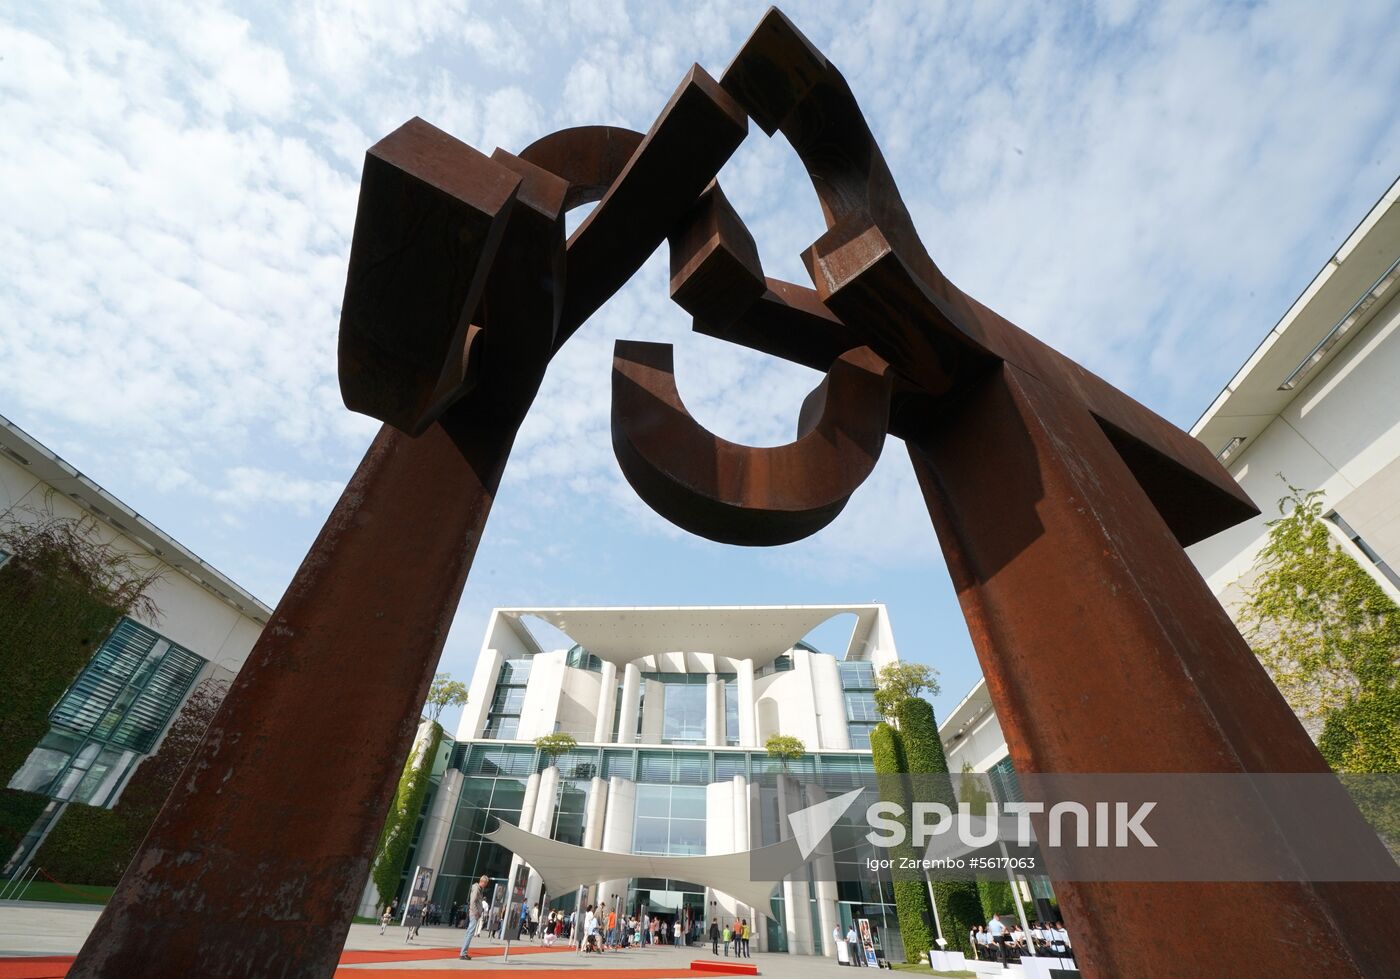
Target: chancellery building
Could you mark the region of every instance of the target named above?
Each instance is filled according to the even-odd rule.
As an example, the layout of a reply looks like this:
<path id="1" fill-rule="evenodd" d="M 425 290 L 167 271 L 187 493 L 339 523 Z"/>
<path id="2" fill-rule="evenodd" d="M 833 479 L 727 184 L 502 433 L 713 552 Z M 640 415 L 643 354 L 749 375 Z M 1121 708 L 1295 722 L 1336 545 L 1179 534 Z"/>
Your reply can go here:
<path id="1" fill-rule="evenodd" d="M 491 614 L 455 740 L 444 740 L 433 768 L 435 790 L 426 804 L 406 874 L 421 866 L 435 868 L 432 900 L 443 908 L 465 901 L 472 882 L 483 873 L 498 882 L 513 878 L 517 856 L 483 836 L 498 819 L 563 843 L 614 853 L 686 856 L 743 852 L 791 836 L 779 814 L 862 786 L 875 798 L 870 731 L 879 721 L 873 697 L 877 670 L 898 658 L 884 605 L 841 606 L 497 609 Z M 781 883 L 761 913 L 702 883 L 662 878 L 599 879 L 584 897 L 589 902 L 619 897 L 632 914 L 640 909 L 668 925 L 744 918 L 754 924 L 755 950 L 832 955 L 832 930 L 866 917 L 879 929 L 886 956 L 902 955 L 889 872 L 867 868 L 863 796 L 831 831 L 835 880 L 806 869 Z M 803 638 L 835 616 L 851 624 L 848 640 L 838 649 L 820 650 Z M 762 746 L 775 733 L 799 738 L 806 753 L 779 765 Z M 536 750 L 535 739 L 558 731 L 573 736 L 578 747 L 555 757 Z M 531 873 L 530 900 L 570 909 L 577 894 L 541 894 L 545 883 Z M 541 631 L 564 641 L 541 641 Z M 779 798 L 795 790 L 803 799 Z"/>

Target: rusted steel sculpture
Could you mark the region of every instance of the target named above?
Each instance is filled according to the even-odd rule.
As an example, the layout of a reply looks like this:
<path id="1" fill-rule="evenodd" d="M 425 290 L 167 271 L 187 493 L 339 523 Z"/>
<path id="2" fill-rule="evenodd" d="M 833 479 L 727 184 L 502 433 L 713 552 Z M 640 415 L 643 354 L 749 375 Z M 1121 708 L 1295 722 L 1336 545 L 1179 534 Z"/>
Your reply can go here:
<path id="1" fill-rule="evenodd" d="M 777 10 L 768 13 L 719 81 L 693 67 L 646 135 L 603 126 L 559 131 L 520 152 L 485 156 L 415 118 L 367 153 L 341 323 L 340 376 L 346 404 L 387 422 L 302 565 L 197 753 L 83 949 L 69 976 L 331 976 L 426 692 L 516 433 L 554 352 L 669 238 L 673 294 L 701 331 L 814 368 L 827 376 L 802 408 L 793 444 L 763 450 L 729 444 L 694 423 L 676 394 L 669 347 L 619 342 L 614 363 L 613 440 L 625 476 L 656 510 L 690 531 L 737 544 L 797 540 L 831 521 L 874 465 L 887 432 L 906 442 L 1019 772 L 1326 772 L 1324 762 L 1181 549 L 1256 513 L 1252 504 L 1206 449 L 1138 403 L 957 290 L 929 259 L 847 82 Z M 1056 882 L 1086 976 L 1382 975 L 1400 959 L 1400 932 L 1375 925 L 1400 911 L 1394 885 L 1281 882 L 1218 885 Z M 781 130 L 808 169 L 829 228 L 804 255 L 815 289 L 764 277 L 755 244 L 713 178 L 746 135 L 750 117 L 769 135 Z M 1287 839 L 1263 804 L 1238 831 Z M 598 206 L 565 242 L 563 213 L 596 200 Z"/>

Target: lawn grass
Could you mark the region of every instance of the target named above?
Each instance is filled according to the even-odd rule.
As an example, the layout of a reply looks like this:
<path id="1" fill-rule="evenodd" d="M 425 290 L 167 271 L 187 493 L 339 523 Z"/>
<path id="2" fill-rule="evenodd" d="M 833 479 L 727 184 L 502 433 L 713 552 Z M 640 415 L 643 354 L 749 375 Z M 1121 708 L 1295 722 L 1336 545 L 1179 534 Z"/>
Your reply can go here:
<path id="1" fill-rule="evenodd" d="M 934 970 L 922 963 L 891 963 L 892 969 L 899 971 L 910 971 L 943 979 L 976 979 L 977 973 L 962 970 L 954 971 L 946 971 Z"/>
<path id="2" fill-rule="evenodd" d="M 45 881 L 35 881 L 23 890 L 22 899 L 28 901 L 59 903 L 105 905 L 115 888 L 108 886 L 62 884 Z"/>

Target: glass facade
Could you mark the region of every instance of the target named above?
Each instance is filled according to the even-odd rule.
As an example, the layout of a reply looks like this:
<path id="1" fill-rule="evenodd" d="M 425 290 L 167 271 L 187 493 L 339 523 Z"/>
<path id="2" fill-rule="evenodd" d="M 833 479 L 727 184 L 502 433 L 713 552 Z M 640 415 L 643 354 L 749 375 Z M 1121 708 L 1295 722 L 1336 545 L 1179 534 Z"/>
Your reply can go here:
<path id="1" fill-rule="evenodd" d="M 518 731 L 521 711 L 532 664 L 531 659 L 514 659 L 503 662 L 497 681 L 483 734 L 484 738 L 507 740 L 514 738 Z"/>
<path id="2" fill-rule="evenodd" d="M 870 749 L 870 731 L 882 720 L 873 698 L 876 684 L 873 664 L 861 661 L 844 661 L 837 664 L 845 699 L 850 743 L 853 749 Z"/>
<path id="3" fill-rule="evenodd" d="M 705 853 L 706 839 L 706 788 L 701 786 L 652 784 L 638 784 L 636 791 L 636 808 L 632 852 L 679 856 L 700 855 Z"/>
<path id="4" fill-rule="evenodd" d="M 581 846 L 592 777 L 619 777 L 636 782 L 632 852 L 682 856 L 706 853 L 706 786 L 742 775 L 750 780 L 758 818 L 755 846 L 778 842 L 787 831 L 780 825 L 779 779 L 784 767 L 761 751 L 633 747 L 579 748 L 553 758 L 529 745 L 479 743 L 455 745 L 449 763 L 463 773 L 464 781 L 432 899 L 445 906 L 465 900 L 473 879 L 484 873 L 498 883 L 506 880 L 511 853 L 482 838 L 498 818 L 518 825 L 528 776 L 556 763 L 560 771 L 559 788 L 553 803 L 552 837 Z M 874 853 L 865 837 L 864 810 L 877 796 L 872 759 L 864 753 L 815 753 L 787 763 L 800 797 L 791 803 L 802 807 L 816 801 L 808 787 L 821 785 L 828 797 L 860 787 L 865 793 L 833 829 L 838 908 L 843 930 L 857 918 L 869 918 L 881 931 L 887 956 L 901 953 L 888 871 L 872 871 L 865 860 Z M 630 908 L 644 907 L 662 917 L 687 909 L 696 923 L 705 917 L 703 885 L 679 881 L 639 879 L 628 881 L 627 900 Z M 787 951 L 785 902 L 780 888 L 771 905 L 777 920 L 768 926 L 768 949 Z M 803 901 L 797 913 L 815 915 L 815 901 Z M 569 904 L 573 895 L 554 895 L 550 901 Z"/>
<path id="5" fill-rule="evenodd" d="M 130 619 L 122 619 L 50 713 L 51 728 L 10 781 L 10 787 L 65 800 L 100 806 L 108 804 L 134 764 L 152 750 L 206 661 Z"/>

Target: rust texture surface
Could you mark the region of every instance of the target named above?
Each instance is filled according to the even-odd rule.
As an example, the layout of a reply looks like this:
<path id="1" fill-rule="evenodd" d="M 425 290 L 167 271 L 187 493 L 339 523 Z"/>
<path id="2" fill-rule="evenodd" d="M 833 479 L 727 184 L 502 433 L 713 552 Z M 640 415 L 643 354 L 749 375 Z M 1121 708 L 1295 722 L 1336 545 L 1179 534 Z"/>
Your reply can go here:
<path id="1" fill-rule="evenodd" d="M 695 330 L 804 365 L 824 376 L 794 417 L 795 441 L 765 449 L 733 444 L 699 426 L 679 399 L 669 345 L 620 341 L 613 362 L 612 438 L 621 469 L 642 498 L 678 526 L 728 544 L 767 545 L 800 539 L 832 521 L 873 468 L 888 435 L 905 440 L 1018 770 L 1037 772 L 1321 772 L 1323 760 L 1182 550 L 1258 511 L 1207 449 L 1153 412 L 971 298 L 946 279 L 925 249 L 846 79 L 778 10 L 770 10 L 718 81 L 695 65 L 645 134 L 607 126 L 560 130 L 517 152 L 482 153 L 415 118 L 374 146 L 366 156 L 342 313 L 338 367 L 345 404 L 386 422 L 260 637 L 212 726 L 69 973 L 75 977 L 331 977 L 439 656 L 515 436 L 555 352 L 666 242 L 672 298 L 693 317 Z M 1380 925 L 1400 914 L 1400 894 L 1392 884 L 1131 884 L 1055 881 L 1085 976 L 1382 975 L 1400 959 L 1400 932 Z M 766 134 L 782 133 L 808 171 L 828 229 L 804 254 L 810 286 L 765 277 L 756 244 L 715 178 L 747 134 L 750 119 Z M 1261 801 L 1233 818 L 1287 853 L 1300 829 Z M 1335 802 L 1362 847 L 1382 848 L 1347 799 Z M 566 240 L 565 211 L 596 205 Z"/>

